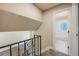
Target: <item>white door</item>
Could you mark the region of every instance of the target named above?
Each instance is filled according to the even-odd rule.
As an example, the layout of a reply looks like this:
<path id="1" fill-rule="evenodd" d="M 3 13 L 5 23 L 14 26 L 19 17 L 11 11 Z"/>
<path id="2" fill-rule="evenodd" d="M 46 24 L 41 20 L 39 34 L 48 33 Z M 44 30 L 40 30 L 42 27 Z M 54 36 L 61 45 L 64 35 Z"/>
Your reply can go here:
<path id="1" fill-rule="evenodd" d="M 59 11 L 53 14 L 53 37 L 54 41 L 53 39 L 53 45 L 54 47 L 53 48 L 57 51 L 67 54 L 68 54 L 69 50 L 68 51 L 69 47 L 68 49 L 69 43 L 68 45 L 69 35 L 69 24 L 70 16 L 70 12 L 67 8 L 67 10 Z"/>

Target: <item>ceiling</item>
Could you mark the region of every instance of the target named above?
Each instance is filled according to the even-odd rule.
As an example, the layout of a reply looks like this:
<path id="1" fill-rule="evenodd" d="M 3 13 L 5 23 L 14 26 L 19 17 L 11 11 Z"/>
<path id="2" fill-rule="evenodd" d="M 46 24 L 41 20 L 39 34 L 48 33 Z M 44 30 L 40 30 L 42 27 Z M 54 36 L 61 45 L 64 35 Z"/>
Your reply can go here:
<path id="1" fill-rule="evenodd" d="M 61 4 L 59 3 L 35 3 L 34 5 L 38 6 L 37 7 L 43 11 L 44 11 L 53 7 L 56 7 L 54 6 Z"/>

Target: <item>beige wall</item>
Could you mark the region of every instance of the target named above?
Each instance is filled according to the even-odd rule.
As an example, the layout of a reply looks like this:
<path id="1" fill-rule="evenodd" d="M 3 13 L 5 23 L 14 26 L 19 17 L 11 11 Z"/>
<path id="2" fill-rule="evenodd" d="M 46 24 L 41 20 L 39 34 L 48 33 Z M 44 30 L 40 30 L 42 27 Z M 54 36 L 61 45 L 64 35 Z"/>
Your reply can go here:
<path id="1" fill-rule="evenodd" d="M 52 42 L 53 36 L 52 33 L 53 33 L 52 29 L 53 31 L 52 27 L 53 13 L 58 10 L 59 10 L 70 7 L 72 5 L 70 4 L 64 4 L 62 5 L 56 6 L 56 8 L 51 8 L 51 9 L 46 11 L 45 13 L 44 11 L 43 18 L 43 22 L 39 29 L 36 31 L 36 34 L 40 34 L 42 37 L 42 51 L 47 50 L 45 49 L 51 48 L 53 43 Z"/>
<path id="2" fill-rule="evenodd" d="M 41 21 L 42 17 L 42 12 L 36 7 L 30 3 L 25 3 L 21 4 L 23 3 L 19 3 L 17 4 L 18 3 L 11 4 L 5 3 L 7 4 L 0 4 L 0 10 L 4 10 L 10 12 L 21 15 L 27 17 L 31 18 L 35 20 Z"/>

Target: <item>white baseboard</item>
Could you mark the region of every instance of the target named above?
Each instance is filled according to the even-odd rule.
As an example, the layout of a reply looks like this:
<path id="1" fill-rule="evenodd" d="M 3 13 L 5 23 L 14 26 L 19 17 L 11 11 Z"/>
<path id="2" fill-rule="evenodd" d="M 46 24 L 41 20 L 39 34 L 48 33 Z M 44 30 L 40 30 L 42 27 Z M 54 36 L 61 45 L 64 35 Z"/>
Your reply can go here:
<path id="1" fill-rule="evenodd" d="M 56 50 L 52 47 L 50 47 L 51 50 Z"/>
<path id="2" fill-rule="evenodd" d="M 52 48 L 48 47 L 44 49 L 40 52 L 43 53 L 49 50 L 50 49 Z"/>
<path id="3" fill-rule="evenodd" d="M 63 52 L 58 51 L 52 47 L 50 49 L 61 53 Z M 64 53 L 62 53 L 67 55 L 69 54 Z M 69 55 L 69 56 L 70 56 L 71 55 Z"/>

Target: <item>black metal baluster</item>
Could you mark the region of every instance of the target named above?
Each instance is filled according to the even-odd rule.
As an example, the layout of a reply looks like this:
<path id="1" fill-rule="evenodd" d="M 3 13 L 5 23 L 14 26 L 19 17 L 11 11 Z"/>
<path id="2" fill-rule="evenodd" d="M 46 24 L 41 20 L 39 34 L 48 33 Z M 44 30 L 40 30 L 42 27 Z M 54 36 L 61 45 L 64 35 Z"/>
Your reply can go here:
<path id="1" fill-rule="evenodd" d="M 27 48 L 26 53 L 27 51 L 27 56 L 29 56 L 29 50 Z M 28 44 L 29 40 L 27 43 L 27 46 L 29 49 Z"/>
<path id="2" fill-rule="evenodd" d="M 29 56 L 29 53 L 27 49 L 26 53 L 27 51 L 27 56 Z"/>
<path id="3" fill-rule="evenodd" d="M 37 57 L 38 53 L 38 43 L 39 45 L 38 41 L 39 39 L 38 35 L 35 35 L 36 39 L 35 40 L 36 45 L 35 43 L 36 47 L 35 45 L 36 55 Z"/>
<path id="4" fill-rule="evenodd" d="M 41 36 L 39 36 L 40 40 L 40 57 L 41 55 Z"/>
<path id="5" fill-rule="evenodd" d="M 34 57 L 36 55 L 36 51 L 35 49 L 36 41 L 35 43 L 36 38 L 35 40 L 35 34 L 34 36 Z"/>
<path id="6" fill-rule="evenodd" d="M 34 53 L 33 46 L 33 40 L 35 39 L 32 39 L 32 57 Z"/>
<path id="7" fill-rule="evenodd" d="M 39 49 L 40 51 L 39 47 L 40 49 L 39 44 L 39 36 L 37 35 L 35 35 L 36 40 L 35 38 L 36 43 L 35 41 L 36 45 L 35 43 L 36 47 L 35 45 L 36 52 L 36 55 L 40 55 Z"/>
<path id="8" fill-rule="evenodd" d="M 26 41 L 24 41 L 24 54 L 26 57 Z"/>
<path id="9" fill-rule="evenodd" d="M 10 56 L 12 56 L 12 55 L 11 44 L 10 47 Z"/>
<path id="10" fill-rule="evenodd" d="M 18 56 L 20 56 L 20 52 L 19 43 L 18 44 Z"/>
<path id="11" fill-rule="evenodd" d="M 40 49 L 39 44 L 39 36 L 37 39 L 37 52 L 39 56 L 39 47 Z"/>

